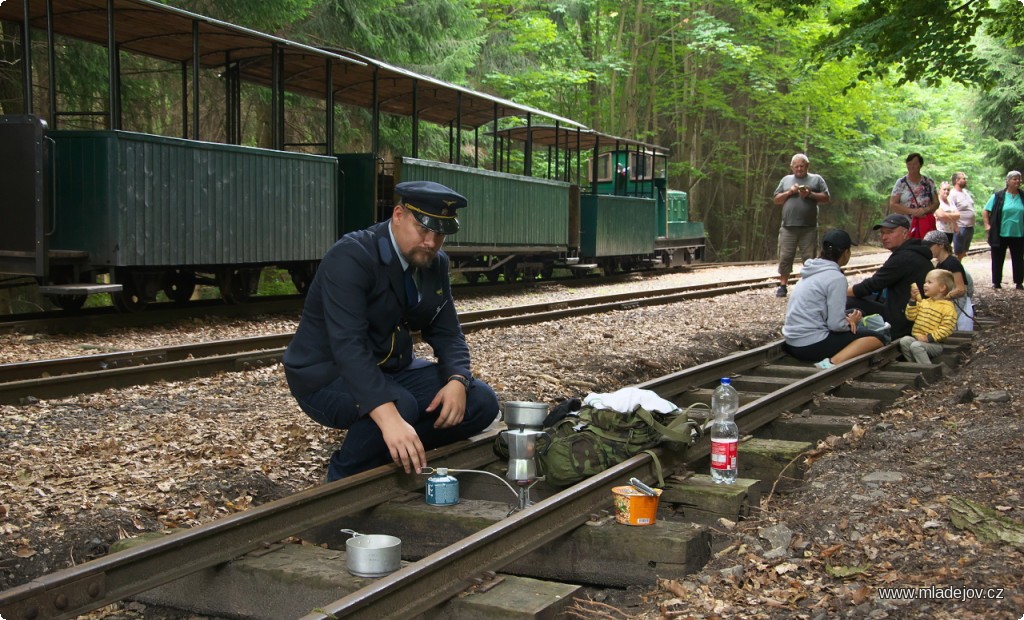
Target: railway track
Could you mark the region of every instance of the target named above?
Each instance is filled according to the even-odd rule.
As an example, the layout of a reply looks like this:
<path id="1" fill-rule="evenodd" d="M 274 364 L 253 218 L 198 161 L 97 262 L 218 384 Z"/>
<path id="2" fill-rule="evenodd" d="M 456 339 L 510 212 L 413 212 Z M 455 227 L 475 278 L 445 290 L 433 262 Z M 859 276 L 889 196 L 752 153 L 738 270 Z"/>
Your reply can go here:
<path id="1" fill-rule="evenodd" d="M 60 311 L 0 315 L 0 332 L 21 333 L 71 333 L 119 328 L 136 328 L 210 316 L 215 317 L 248 318 L 265 315 L 301 313 L 304 297 L 297 295 L 255 297 L 245 304 L 226 304 L 220 299 L 193 301 L 183 305 L 172 302 L 150 303 L 144 311 L 132 313 L 119 312 L 112 306 L 85 309 L 75 313 Z M 528 290 L 537 290 L 552 286 L 559 286 L 580 289 L 619 283 L 634 278 L 649 278 L 676 272 L 695 272 L 714 268 L 771 265 L 762 261 L 758 262 L 702 263 L 672 268 L 613 274 L 609 276 L 581 276 L 540 280 L 452 285 L 457 297 L 463 299 L 481 296 L 509 295 Z M 775 276 L 764 276 L 765 281 Z"/>
<path id="2" fill-rule="evenodd" d="M 4 315 L 0 315 L 0 331 L 22 333 L 72 333 L 87 330 L 142 327 L 207 316 L 238 318 L 248 318 L 262 315 L 296 313 L 301 312 L 304 297 L 300 295 L 254 296 L 247 303 L 229 304 L 220 299 L 195 300 L 185 304 L 173 302 L 157 302 L 147 305 L 143 312 L 121 312 L 112 306 L 89 308 L 74 312 L 60 310 Z M 684 267 L 613 274 L 609 276 L 592 275 L 536 280 L 474 284 L 454 284 L 453 288 L 459 297 L 502 295 L 552 286 L 590 287 L 619 283 L 634 277 L 646 278 L 668 273 L 695 270 L 698 265 Z M 726 267 L 740 265 L 736 263 L 720 263 L 711 266 Z M 753 265 L 760 263 L 743 263 Z"/>
<path id="3" fill-rule="evenodd" d="M 8 620 L 37 620 L 72 617 L 216 566 L 218 573 L 204 573 L 204 579 L 220 573 L 227 563 L 251 553 L 273 553 L 279 542 L 321 528 L 419 491 L 424 477 L 406 475 L 395 466 L 385 466 L 347 479 L 315 488 L 199 527 L 168 536 L 44 577 L 0 593 L 0 613 Z M 783 354 L 781 340 L 752 350 L 738 353 L 638 385 L 682 406 L 710 400 L 711 389 L 719 377 L 732 376 L 742 398 L 737 420 L 742 436 L 761 435 L 780 437 L 795 427 L 839 430 L 878 410 L 904 390 L 941 377 L 943 366 L 900 363 L 898 345 L 892 344 L 821 372 L 805 364 L 795 364 Z M 570 534 L 611 504 L 609 489 L 636 475 L 649 484 L 656 479 L 652 456 L 641 454 L 566 490 L 539 489 L 539 501 L 505 519 L 501 519 L 412 562 L 396 572 L 355 589 L 340 598 L 295 602 L 303 620 L 335 618 L 403 618 L 430 611 L 464 590 L 483 571 L 501 571 L 547 544 Z M 494 432 L 429 453 L 430 465 L 469 470 L 500 466 L 491 449 Z M 683 452 L 669 443 L 657 451 L 666 475 L 699 467 L 709 453 L 709 439 L 703 436 Z M 969 347 L 970 335 L 957 333 L 945 346 L 941 362 L 952 367 Z M 259 608 L 261 592 L 247 592 Z M 654 567 L 659 571 L 673 571 L 670 563 Z M 672 503 L 671 488 L 667 490 L 662 502 Z M 416 531 L 411 525 L 396 533 Z M 635 558 L 641 567 L 650 559 Z"/>
<path id="4" fill-rule="evenodd" d="M 21 404 L 32 398 L 43 399 L 56 398 L 113 388 L 121 388 L 162 380 L 176 381 L 211 375 L 220 372 L 246 370 L 279 362 L 293 334 L 289 333 L 231 340 L 179 345 L 141 350 L 97 354 L 50 360 L 44 360 L 0 365 L 0 404 Z M 460 321 L 465 332 L 558 320 L 570 317 L 674 303 L 775 286 L 774 282 L 765 277 L 581 298 L 460 313 Z M 872 271 L 876 266 L 865 266 L 847 271 L 853 273 Z"/>

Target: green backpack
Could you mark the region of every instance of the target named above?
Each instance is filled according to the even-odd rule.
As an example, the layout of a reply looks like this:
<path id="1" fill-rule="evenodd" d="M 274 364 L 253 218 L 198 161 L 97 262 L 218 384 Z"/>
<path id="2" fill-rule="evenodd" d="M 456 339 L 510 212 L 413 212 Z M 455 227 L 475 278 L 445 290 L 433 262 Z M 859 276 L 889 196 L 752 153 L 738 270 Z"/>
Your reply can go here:
<path id="1" fill-rule="evenodd" d="M 562 419 L 547 431 L 551 441 L 539 448 L 538 473 L 544 475 L 548 483 L 557 486 L 570 486 L 607 469 L 639 453 L 657 446 L 663 438 L 688 445 L 700 431 L 699 423 L 688 418 L 687 413 L 679 410 L 666 415 L 639 407 L 629 413 L 584 406 L 581 410 Z"/>

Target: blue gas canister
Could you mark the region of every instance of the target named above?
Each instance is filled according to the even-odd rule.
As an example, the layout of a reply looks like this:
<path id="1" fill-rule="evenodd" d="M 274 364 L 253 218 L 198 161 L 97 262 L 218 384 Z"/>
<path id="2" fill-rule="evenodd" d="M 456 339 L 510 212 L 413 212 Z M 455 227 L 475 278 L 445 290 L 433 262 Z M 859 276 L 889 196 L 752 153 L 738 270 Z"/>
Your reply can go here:
<path id="1" fill-rule="evenodd" d="M 442 506 L 458 504 L 459 500 L 459 482 L 457 478 L 448 474 L 448 468 L 437 468 L 436 473 L 428 478 L 426 482 L 426 503 L 430 505 Z"/>

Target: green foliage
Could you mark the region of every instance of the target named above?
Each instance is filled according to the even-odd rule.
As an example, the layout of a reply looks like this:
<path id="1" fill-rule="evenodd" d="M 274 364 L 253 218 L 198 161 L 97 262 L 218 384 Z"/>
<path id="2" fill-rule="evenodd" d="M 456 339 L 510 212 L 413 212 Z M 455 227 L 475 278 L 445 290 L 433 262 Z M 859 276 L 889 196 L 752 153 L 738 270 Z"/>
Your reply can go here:
<path id="1" fill-rule="evenodd" d="M 487 0 L 479 4 L 488 22 L 486 34 L 487 42 L 483 47 L 474 75 L 484 87 L 501 96 L 558 114 L 586 121 L 590 86 L 600 78 L 592 61 L 588 59 L 584 48 L 591 16 L 589 3 L 579 2 L 570 5 L 554 2 L 511 2 L 507 0 Z"/>
<path id="2" fill-rule="evenodd" d="M 977 82 L 983 65 L 972 53 L 972 39 L 983 21 L 997 17 L 987 0 L 912 0 L 886 0 L 859 3 L 844 11 L 836 11 L 831 18 L 838 29 L 819 43 L 825 59 L 835 59 L 855 57 L 862 63 L 861 79 L 871 76 L 886 77 L 894 68 L 899 71 L 898 85 L 919 80 L 936 87 L 944 78 L 964 83 Z"/>
<path id="3" fill-rule="evenodd" d="M 297 291 L 287 270 L 275 269 L 264 269 L 261 274 L 257 294 L 265 296 L 273 296 L 296 295 Z"/>
<path id="4" fill-rule="evenodd" d="M 468 69 L 474 66 L 482 40 L 483 20 L 479 17 L 474 0 L 320 0 L 305 23 L 301 27 L 301 34 L 320 44 L 349 48 L 430 76 L 457 83 L 463 83 Z"/>
<path id="5" fill-rule="evenodd" d="M 859 81 L 896 75 L 897 84 L 923 82 L 931 86 L 939 86 L 945 79 L 966 84 L 984 84 L 986 80 L 985 59 L 976 53 L 975 37 L 983 29 L 1016 45 L 1024 43 L 1024 14 L 1018 0 L 846 0 L 825 2 L 821 0 L 754 0 L 759 8 L 781 10 L 790 18 L 803 20 L 816 9 L 827 9 L 833 29 L 817 42 L 814 55 L 818 64 L 835 60 L 856 59 L 861 66 Z"/>
<path id="6" fill-rule="evenodd" d="M 1005 48 L 1000 41 L 985 38 L 979 47 L 979 54 L 987 61 L 987 73 L 992 86 L 978 93 L 974 109 L 978 119 L 978 129 L 993 140 L 988 153 L 995 162 L 1007 170 L 1024 170 L 1024 93 L 1021 86 L 1024 82 L 1024 47 Z"/>
<path id="7" fill-rule="evenodd" d="M 166 4 L 224 21 L 264 32 L 283 33 L 292 25 L 301 20 L 307 15 L 318 0 L 261 0 L 257 1 L 247 0 L 159 0 Z"/>

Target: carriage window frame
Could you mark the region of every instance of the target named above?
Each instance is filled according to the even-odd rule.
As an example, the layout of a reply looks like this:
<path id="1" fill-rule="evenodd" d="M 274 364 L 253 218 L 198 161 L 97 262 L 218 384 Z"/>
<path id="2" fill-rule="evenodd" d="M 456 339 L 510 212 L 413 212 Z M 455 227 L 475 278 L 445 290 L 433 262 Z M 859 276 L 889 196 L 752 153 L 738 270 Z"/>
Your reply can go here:
<path id="1" fill-rule="evenodd" d="M 611 170 L 612 156 L 611 152 L 599 154 L 597 160 L 597 182 L 611 182 L 613 178 Z M 593 175 L 593 169 L 592 160 L 588 160 L 586 168 L 587 172 L 587 182 L 594 182 Z"/>
<path id="2" fill-rule="evenodd" d="M 637 181 L 652 181 L 654 178 L 654 156 L 650 153 L 639 153 L 631 151 L 629 154 L 630 171 L 629 176 L 630 180 Z M 638 165 L 638 161 L 642 156 L 643 166 Z M 638 171 L 643 171 L 642 176 Z"/>

